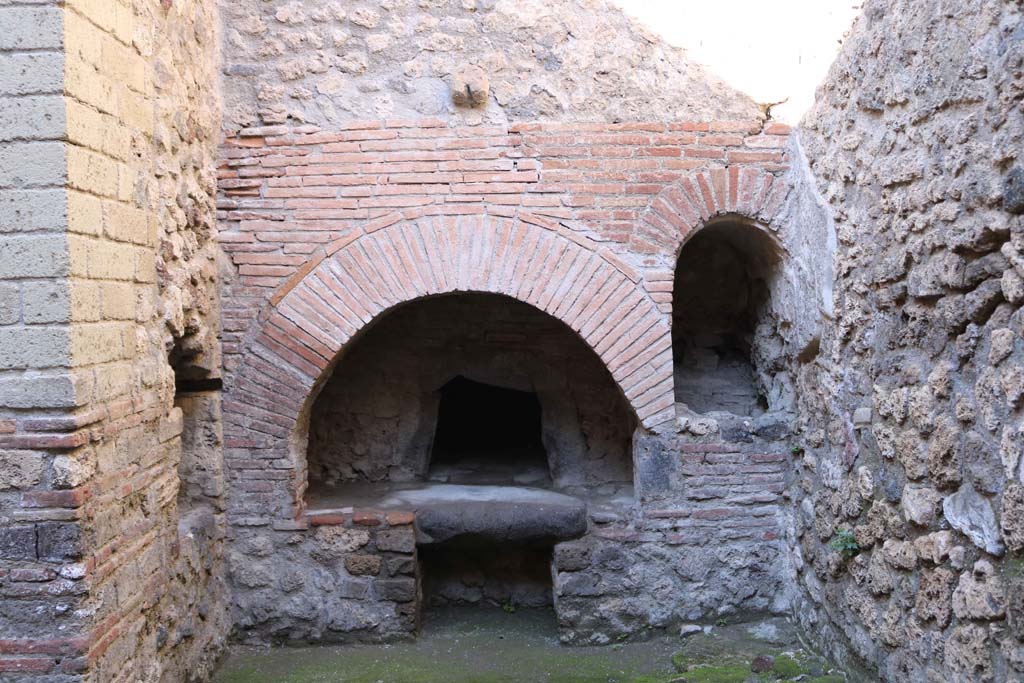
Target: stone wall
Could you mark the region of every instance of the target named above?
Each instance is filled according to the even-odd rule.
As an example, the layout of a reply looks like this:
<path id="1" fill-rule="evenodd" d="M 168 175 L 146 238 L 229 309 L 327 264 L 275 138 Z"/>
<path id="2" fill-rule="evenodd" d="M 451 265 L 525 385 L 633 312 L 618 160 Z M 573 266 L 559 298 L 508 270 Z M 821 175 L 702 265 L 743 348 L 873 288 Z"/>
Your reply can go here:
<path id="1" fill-rule="evenodd" d="M 0 6 L 4 37 L 3 105 L 8 157 L 3 166 L 3 264 L 20 283 L 5 290 L 4 317 L 12 327 L 0 342 L 4 364 L 2 459 L 0 482 L 0 584 L 3 595 L 0 671 L 8 676 L 54 680 L 181 680 L 188 673 L 203 677 L 228 627 L 220 600 L 224 583 L 218 564 L 223 532 L 212 512 L 182 522 L 176 507 L 183 413 L 173 405 L 175 379 L 169 363 L 164 304 L 173 236 L 205 223 L 207 244 L 212 231 L 211 133 L 217 129 L 214 100 L 200 95 L 214 61 L 211 6 L 202 2 L 177 2 L 172 9 L 148 2 L 74 2 Z M 192 283 L 210 297 L 212 279 Z M 207 334 L 204 343 L 215 359 L 215 337 Z"/>
<path id="2" fill-rule="evenodd" d="M 1003 681 L 1024 678 L 1024 622 L 1021 519 L 1024 512 L 1021 461 L 1024 351 L 1022 181 L 1019 152 L 1024 144 L 1024 37 L 1020 3 L 992 0 L 964 3 L 935 0 L 869 1 L 800 130 L 811 171 L 836 220 L 835 317 L 824 329 L 818 357 L 798 371 L 803 448 L 792 551 L 800 598 L 796 614 L 840 654 L 845 643 L 853 661 L 868 664 L 886 681 Z"/>
<path id="3" fill-rule="evenodd" d="M 224 70 L 225 126 L 232 130 L 256 125 L 313 123 L 329 129 L 351 119 L 421 118 L 430 116 L 470 123 L 550 120 L 555 121 L 718 120 L 759 118 L 761 112 L 754 103 L 687 59 L 683 50 L 670 46 L 627 18 L 608 0 L 545 2 L 538 0 L 388 0 L 377 3 L 332 2 L 316 3 L 300 0 L 227 0 L 221 3 L 225 59 Z M 451 96 L 452 88 L 466 99 L 474 107 L 457 107 Z"/>
<path id="4" fill-rule="evenodd" d="M 234 626 L 239 640 L 256 643 L 314 641 L 339 642 L 379 642 L 416 633 L 419 625 L 420 582 L 411 512 L 384 512 L 350 508 L 320 510 L 301 519 L 290 529 L 271 529 L 257 525 L 233 530 L 229 561 L 233 588 L 231 599 Z"/>
<path id="5" fill-rule="evenodd" d="M 578 644 L 605 644 L 654 629 L 676 629 L 685 622 L 787 612 L 790 606 L 784 581 L 787 560 L 780 540 L 788 518 L 785 492 L 790 483 L 791 456 L 786 450 L 789 435 L 784 425 L 755 425 L 745 418 L 726 419 L 721 413 L 718 420 L 703 419 L 699 431 L 690 420 L 679 421 L 689 427 L 672 436 L 642 437 L 639 442 L 637 487 L 648 492 L 631 514 L 592 512 L 590 532 L 582 538 L 556 545 L 554 557 L 554 598 L 562 642 Z"/>
<path id="6" fill-rule="evenodd" d="M 24 420 L 38 413 L 71 411 L 82 402 L 76 397 L 77 379 L 71 368 L 72 316 L 69 289 L 69 212 L 67 124 L 64 75 L 65 13 L 57 3 L 20 6 L 0 5 L 0 129 L 0 351 L 0 411 L 3 427 L 0 471 L 0 678 L 29 677 L 72 680 L 84 666 L 84 657 L 89 648 L 89 618 L 82 613 L 87 592 L 82 584 L 83 526 L 74 510 L 54 509 L 54 501 L 64 497 L 58 486 L 75 486 L 82 478 L 74 474 L 75 461 L 50 448 L 49 439 L 26 434 Z"/>

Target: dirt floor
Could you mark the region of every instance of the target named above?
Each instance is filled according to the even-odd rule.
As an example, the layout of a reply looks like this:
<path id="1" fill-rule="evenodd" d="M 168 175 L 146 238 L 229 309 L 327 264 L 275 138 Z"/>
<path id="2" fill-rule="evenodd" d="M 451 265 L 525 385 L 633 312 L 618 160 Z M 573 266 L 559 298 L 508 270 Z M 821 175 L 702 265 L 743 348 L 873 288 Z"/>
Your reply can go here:
<path id="1" fill-rule="evenodd" d="M 791 627 L 784 619 L 772 619 L 734 624 L 721 623 L 689 626 L 690 634 L 661 634 L 644 641 L 597 647 L 569 647 L 559 644 L 554 613 L 549 609 L 519 609 L 509 613 L 499 608 L 474 607 L 428 612 L 418 640 L 388 645 L 359 645 L 269 648 L 235 647 L 223 660 L 214 679 L 216 683 L 766 683 L 770 681 L 798 681 L 814 683 L 841 683 L 847 679 L 824 661 L 801 648 Z"/>

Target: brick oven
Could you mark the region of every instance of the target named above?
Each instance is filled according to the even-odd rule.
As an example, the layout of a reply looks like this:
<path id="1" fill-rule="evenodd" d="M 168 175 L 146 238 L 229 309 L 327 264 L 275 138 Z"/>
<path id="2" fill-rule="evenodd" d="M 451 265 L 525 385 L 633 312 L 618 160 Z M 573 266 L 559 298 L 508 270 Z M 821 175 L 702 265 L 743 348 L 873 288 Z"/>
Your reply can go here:
<path id="1" fill-rule="evenodd" d="M 439 120 L 354 122 L 338 130 L 283 126 L 248 129 L 225 141 L 220 242 L 238 270 L 225 289 L 225 440 L 234 589 L 241 632 L 254 639 L 377 640 L 415 632 L 424 606 L 453 603 L 554 605 L 564 641 L 603 643 L 702 616 L 772 609 L 781 592 L 780 501 L 787 472 L 785 395 L 773 384 L 772 357 L 752 354 L 756 337 L 778 336 L 774 294 L 784 301 L 786 283 L 777 276 L 786 246 L 774 217 L 786 198 L 785 127 L 747 123 L 555 124 L 456 127 Z M 716 292 L 690 281 L 680 299 L 694 304 L 672 318 L 673 283 L 710 266 L 723 274 Z M 704 367 L 705 385 L 691 381 Z"/>
<path id="2" fill-rule="evenodd" d="M 1024 39 L 1020 1 L 865 0 L 843 37 L 837 12 L 801 15 L 822 31 L 801 31 L 775 4 L 729 14 L 716 27 L 687 21 L 687 36 L 706 45 L 757 23 L 747 47 L 774 80 L 814 72 L 805 57 L 839 51 L 795 133 L 775 118 L 797 115 L 802 98 L 756 102 L 626 15 L 613 0 L 3 0 L 0 8 L 0 449 L 0 680 L 69 682 L 207 681 L 227 643 L 380 642 L 416 636 L 424 611 L 450 604 L 550 605 L 564 642 L 600 644 L 753 613 L 788 614 L 827 655 L 866 680 L 1003 681 L 1024 675 L 1024 308 Z"/>

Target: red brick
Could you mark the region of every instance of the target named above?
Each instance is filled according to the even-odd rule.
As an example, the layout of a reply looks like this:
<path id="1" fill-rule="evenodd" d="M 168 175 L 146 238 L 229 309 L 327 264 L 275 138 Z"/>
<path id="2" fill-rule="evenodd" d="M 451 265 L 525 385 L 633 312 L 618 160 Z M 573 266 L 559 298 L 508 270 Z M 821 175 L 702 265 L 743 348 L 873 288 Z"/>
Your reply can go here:
<path id="1" fill-rule="evenodd" d="M 349 519 L 346 515 L 330 513 L 319 513 L 311 512 L 306 515 L 309 526 L 337 526 L 346 524 Z"/>
<path id="2" fill-rule="evenodd" d="M 90 498 L 90 490 L 86 486 L 74 489 L 57 491 L 44 491 L 26 492 L 22 494 L 22 506 L 34 508 L 56 507 L 63 508 L 76 508 L 81 506 Z"/>
<path id="3" fill-rule="evenodd" d="M 384 523 L 385 514 L 378 510 L 360 509 L 356 509 L 353 513 L 352 518 L 353 524 L 361 526 L 378 526 Z"/>
<path id="4" fill-rule="evenodd" d="M 55 667 L 55 661 L 51 658 L 27 657 L 20 658 L 6 657 L 0 659 L 0 672 L 6 672 L 15 673 L 19 672 L 42 673 L 50 672 Z"/>
<path id="5" fill-rule="evenodd" d="M 390 511 L 386 513 L 386 520 L 389 525 L 394 526 L 399 526 L 411 524 L 415 521 L 415 513 L 404 511 Z"/>

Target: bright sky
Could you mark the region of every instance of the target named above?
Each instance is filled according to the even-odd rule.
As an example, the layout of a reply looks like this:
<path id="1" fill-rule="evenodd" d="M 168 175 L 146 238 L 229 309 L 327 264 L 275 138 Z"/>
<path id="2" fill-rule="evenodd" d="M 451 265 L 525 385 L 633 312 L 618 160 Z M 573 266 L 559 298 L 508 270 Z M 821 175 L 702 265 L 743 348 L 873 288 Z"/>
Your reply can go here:
<path id="1" fill-rule="evenodd" d="M 840 46 L 839 42 L 860 10 L 861 0 L 681 0 L 612 0 L 627 12 L 672 43 L 686 49 L 691 59 L 704 65 L 727 82 L 762 103 L 777 102 L 788 98 L 787 102 L 772 109 L 773 118 L 795 124 L 813 102 L 814 90 L 824 78 Z"/>

